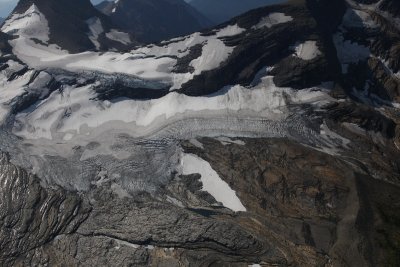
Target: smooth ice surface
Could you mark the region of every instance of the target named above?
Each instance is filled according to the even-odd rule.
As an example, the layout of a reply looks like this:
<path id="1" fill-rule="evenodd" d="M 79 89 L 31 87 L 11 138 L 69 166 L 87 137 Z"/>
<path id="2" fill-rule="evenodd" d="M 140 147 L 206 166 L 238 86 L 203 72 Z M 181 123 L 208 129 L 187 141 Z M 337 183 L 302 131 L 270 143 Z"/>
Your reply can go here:
<path id="1" fill-rule="evenodd" d="M 241 211 L 246 211 L 246 209 L 243 205 L 240 200 L 237 196 L 235 191 L 231 189 L 229 185 L 219 177 L 219 175 L 214 171 L 209 163 L 195 155 L 189 154 L 183 154 L 181 160 L 182 174 L 187 175 L 197 173 L 201 175 L 201 181 L 203 185 L 202 190 L 206 191 L 214 197 L 217 201 L 222 203 L 226 207 L 236 212 Z"/>

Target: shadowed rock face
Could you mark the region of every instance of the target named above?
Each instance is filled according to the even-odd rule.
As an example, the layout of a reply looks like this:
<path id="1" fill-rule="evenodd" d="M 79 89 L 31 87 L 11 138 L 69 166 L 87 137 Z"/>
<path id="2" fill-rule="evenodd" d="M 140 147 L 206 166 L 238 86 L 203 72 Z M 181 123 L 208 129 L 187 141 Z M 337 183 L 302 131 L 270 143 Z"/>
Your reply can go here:
<path id="1" fill-rule="evenodd" d="M 249 0 L 245 1 L 235 0 L 192 0 L 188 3 L 205 15 L 211 20 L 216 23 L 222 23 L 234 17 L 244 13 L 252 9 L 258 8 L 264 6 L 274 4 L 282 2 L 278 0 Z"/>
<path id="2" fill-rule="evenodd" d="M 9 44 L 8 41 L 10 40 L 10 36 L 2 32 L 0 32 L 0 52 L 3 54 L 7 54 L 11 53 L 12 48 Z"/>
<path id="3" fill-rule="evenodd" d="M 44 15 L 48 22 L 50 31 L 50 39 L 49 43 L 57 44 L 60 47 L 73 53 L 97 49 L 87 34 L 90 32 L 87 21 L 92 18 L 98 18 L 100 21 L 104 31 L 99 38 L 100 50 L 119 49 L 127 49 L 127 46 L 115 41 L 105 38 L 104 33 L 109 31 L 112 29 L 119 29 L 106 16 L 93 7 L 89 0 L 71 0 L 73 1 L 65 0 L 58 1 L 54 0 L 20 0 L 13 12 L 14 13 L 22 14 L 34 4 L 37 6 Z"/>
<path id="4" fill-rule="evenodd" d="M 127 31 L 132 32 L 136 39 L 143 42 L 155 42 L 189 34 L 211 26 L 211 23 L 200 13 L 182 0 L 121 0 L 117 2 L 103 2 L 96 7 L 104 13 L 110 16 L 111 20 L 117 25 Z"/>
<path id="5" fill-rule="evenodd" d="M 340 22 L 345 10 L 344 1 L 338 1 L 332 4 L 323 2 L 319 6 L 315 3 L 310 3 L 310 6 L 296 5 L 283 5 L 263 7 L 231 20 L 239 26 L 247 30 L 244 34 L 222 39 L 229 46 L 235 46 L 232 55 L 216 69 L 209 71 L 205 71 L 184 85 L 180 92 L 190 95 L 202 95 L 214 92 L 227 85 L 238 83 L 244 85 L 249 85 L 260 70 L 266 66 L 274 67 L 270 74 L 274 76 L 274 83 L 278 86 L 287 86 L 299 89 L 318 85 L 325 81 L 331 81 L 340 79 L 340 67 L 332 40 L 331 35 L 336 27 Z M 308 40 L 315 41 L 321 53 L 311 60 L 304 60 L 294 56 L 291 48 L 297 43 Z M 269 13 L 282 13 L 295 19 L 289 22 L 259 29 L 254 29 L 253 26 Z"/>

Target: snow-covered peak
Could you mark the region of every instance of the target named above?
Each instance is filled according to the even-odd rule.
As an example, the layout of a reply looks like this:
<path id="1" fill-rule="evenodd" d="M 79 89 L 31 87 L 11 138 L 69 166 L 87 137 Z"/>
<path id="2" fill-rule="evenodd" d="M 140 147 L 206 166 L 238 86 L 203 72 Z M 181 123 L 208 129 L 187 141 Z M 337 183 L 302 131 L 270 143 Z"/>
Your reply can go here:
<path id="1" fill-rule="evenodd" d="M 4 32 L 12 35 L 16 35 L 22 38 L 34 38 L 43 42 L 49 42 L 49 28 L 48 23 L 45 16 L 41 13 L 38 7 L 34 3 L 22 14 L 15 13 L 8 19 L 7 19 L 1 29 Z"/>

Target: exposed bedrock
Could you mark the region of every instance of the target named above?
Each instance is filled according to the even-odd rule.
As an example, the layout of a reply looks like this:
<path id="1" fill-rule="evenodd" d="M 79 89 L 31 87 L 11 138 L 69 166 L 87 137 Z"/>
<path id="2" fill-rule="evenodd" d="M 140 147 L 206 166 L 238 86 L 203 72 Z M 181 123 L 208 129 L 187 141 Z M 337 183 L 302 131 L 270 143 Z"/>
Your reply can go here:
<path id="1" fill-rule="evenodd" d="M 7 155 L 2 153 L 0 156 L 0 179 L 1 183 L 0 192 L 0 237 L 0 259 L 1 265 L 6 265 L 10 266 L 16 259 L 37 248 L 45 244 L 60 234 L 68 234 L 74 232 L 85 219 L 90 209 L 87 205 L 77 194 L 71 193 L 61 189 L 46 189 L 41 186 L 37 179 L 22 169 L 10 163 Z"/>
<path id="2" fill-rule="evenodd" d="M 197 148 L 190 144 L 184 144 L 185 152 L 195 153 L 208 161 L 223 179 L 235 190 L 255 221 L 247 222 L 248 227 L 256 227 L 266 235 L 274 235 L 278 244 L 285 248 L 285 255 L 292 257 L 293 263 L 306 266 L 331 263 L 335 266 L 385 266 L 398 262 L 399 258 L 394 251 L 398 250 L 399 232 L 397 225 L 400 217 L 394 213 L 399 210 L 398 197 L 394 192 L 399 192 L 398 179 L 395 186 L 372 177 L 371 173 L 383 178 L 393 170 L 386 162 L 396 158 L 396 153 L 385 157 L 380 161 L 372 162 L 369 156 L 361 153 L 356 161 L 350 161 L 345 157 L 336 157 L 310 149 L 287 140 L 271 139 L 242 139 L 247 145 L 231 144 L 227 145 L 213 139 L 200 139 L 204 149 Z M 372 156 L 381 157 L 379 150 L 371 149 Z M 399 164 L 397 159 L 397 169 Z"/>
<path id="3" fill-rule="evenodd" d="M 226 143 L 212 138 L 198 139 L 202 147 L 186 142 L 182 143 L 185 153 L 193 153 L 208 161 L 221 178 L 229 184 L 247 209 L 246 213 L 235 213 L 218 205 L 206 192 L 202 193 L 197 174 L 174 183 L 178 177 L 173 177 L 169 186 L 163 187 L 154 195 L 139 192 L 132 196 L 121 187 L 106 179 L 94 185 L 88 192 L 80 194 L 59 189 L 44 189 L 31 174 L 10 163 L 7 156 L 3 154 L 1 162 L 2 183 L 1 192 L 1 225 L 2 247 L 0 260 L 5 264 L 23 266 L 46 264 L 51 266 L 63 264 L 70 266 L 96 265 L 101 266 L 177 266 L 181 265 L 200 266 L 211 266 L 225 264 L 232 266 L 245 266 L 252 263 L 273 264 L 284 266 L 314 266 L 323 264 L 369 266 L 390 264 L 397 261 L 398 239 L 399 186 L 377 179 L 385 177 L 392 170 L 395 163 L 387 164 L 386 160 L 396 154 L 388 154 L 379 161 L 373 162 L 363 149 L 368 150 L 375 156 L 379 157 L 379 150 L 363 147 L 355 159 L 348 159 L 346 152 L 341 156 L 335 156 L 320 152 L 286 139 L 240 139 L 241 142 Z M 174 196 L 175 202 L 164 201 L 166 195 Z"/>

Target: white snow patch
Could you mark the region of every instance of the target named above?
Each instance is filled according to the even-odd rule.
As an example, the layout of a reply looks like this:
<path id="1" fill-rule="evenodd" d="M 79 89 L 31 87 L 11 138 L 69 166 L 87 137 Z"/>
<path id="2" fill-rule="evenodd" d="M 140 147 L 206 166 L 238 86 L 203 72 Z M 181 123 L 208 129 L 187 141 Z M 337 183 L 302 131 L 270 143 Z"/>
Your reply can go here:
<path id="1" fill-rule="evenodd" d="M 227 145 L 235 144 L 243 146 L 246 144 L 244 141 L 240 140 L 232 140 L 231 138 L 227 137 L 219 137 L 216 139 L 222 143 L 220 144 Z"/>
<path id="2" fill-rule="evenodd" d="M 251 28 L 256 29 L 260 29 L 265 27 L 270 28 L 275 25 L 292 21 L 293 19 L 293 17 L 285 15 L 284 13 L 272 13 L 265 17 L 264 17 L 260 20 L 258 24 L 255 25 Z"/>
<path id="3" fill-rule="evenodd" d="M 125 246 L 130 247 L 136 249 L 140 248 L 140 245 L 134 244 L 124 241 L 118 239 L 114 239 L 118 245 L 114 248 L 118 250 L 122 247 L 120 246 Z"/>
<path id="4" fill-rule="evenodd" d="M 98 40 L 100 33 L 101 35 L 104 31 L 103 27 L 99 18 L 97 17 L 93 17 L 89 19 L 86 22 L 88 26 L 90 31 L 89 36 L 89 38 L 92 42 L 95 45 L 96 49 L 100 49 L 100 44 Z"/>
<path id="5" fill-rule="evenodd" d="M 202 143 L 196 139 L 190 139 L 189 142 L 196 147 L 202 149 L 204 149 L 204 147 Z"/>
<path id="6" fill-rule="evenodd" d="M 106 37 L 111 40 L 113 40 L 119 42 L 123 44 L 127 44 L 131 43 L 131 41 L 130 37 L 128 33 L 117 31 L 119 30 L 112 29 L 111 31 L 106 33 Z"/>
<path id="7" fill-rule="evenodd" d="M 303 43 L 297 43 L 294 47 L 295 55 L 300 58 L 304 60 L 311 60 L 315 58 L 320 55 L 321 55 L 321 52 L 318 47 L 316 41 L 307 41 Z"/>
<path id="8" fill-rule="evenodd" d="M 35 38 L 43 42 L 47 42 L 49 39 L 49 29 L 47 21 L 45 17 L 39 10 L 35 4 L 33 4 L 26 11 L 24 14 L 19 14 L 15 13 L 8 19 L 5 22 L 1 29 L 3 32 L 16 35 L 27 38 Z"/>
<path id="9" fill-rule="evenodd" d="M 209 39 L 203 47 L 202 56 L 198 58 L 193 60 L 190 64 L 190 66 L 194 67 L 195 71 L 194 70 L 193 76 L 197 75 L 204 71 L 211 70 L 215 68 L 219 67 L 220 63 L 227 59 L 229 55 L 233 52 L 234 48 L 226 46 L 221 40 L 217 39 Z"/>
<path id="10" fill-rule="evenodd" d="M 167 201 L 179 207 L 183 208 L 184 206 L 182 202 L 177 199 L 170 196 L 167 196 Z"/>
<path id="11" fill-rule="evenodd" d="M 220 38 L 221 37 L 225 37 L 238 35 L 244 32 L 245 30 L 245 29 L 240 27 L 236 24 L 234 25 L 229 25 L 224 28 L 221 29 L 216 32 L 216 37 Z"/>
<path id="12" fill-rule="evenodd" d="M 182 174 L 187 175 L 197 173 L 201 175 L 201 181 L 203 185 L 202 190 L 207 191 L 211 195 L 219 202 L 220 202 L 226 207 L 236 212 L 241 211 L 246 211 L 246 209 L 241 202 L 234 191 L 230 188 L 228 184 L 220 178 L 218 174 L 214 171 L 209 163 L 195 155 L 189 154 L 182 154 L 181 160 Z"/>

